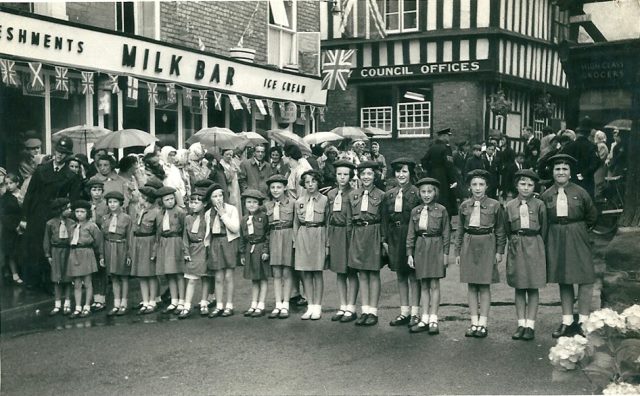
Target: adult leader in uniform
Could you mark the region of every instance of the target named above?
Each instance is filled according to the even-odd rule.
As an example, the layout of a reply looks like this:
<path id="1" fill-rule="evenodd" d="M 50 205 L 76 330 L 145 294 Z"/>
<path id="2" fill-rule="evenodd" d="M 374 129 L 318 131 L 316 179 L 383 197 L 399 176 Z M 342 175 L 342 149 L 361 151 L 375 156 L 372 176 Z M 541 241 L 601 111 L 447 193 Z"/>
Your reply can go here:
<path id="1" fill-rule="evenodd" d="M 437 202 L 445 206 L 450 216 L 456 215 L 458 212 L 455 190 L 457 182 L 456 172 L 453 162 L 453 154 L 449 142 L 451 134 L 450 127 L 437 132 L 438 137 L 433 144 L 427 151 L 425 155 L 421 160 L 421 164 L 428 176 L 439 181 L 441 187 Z"/>

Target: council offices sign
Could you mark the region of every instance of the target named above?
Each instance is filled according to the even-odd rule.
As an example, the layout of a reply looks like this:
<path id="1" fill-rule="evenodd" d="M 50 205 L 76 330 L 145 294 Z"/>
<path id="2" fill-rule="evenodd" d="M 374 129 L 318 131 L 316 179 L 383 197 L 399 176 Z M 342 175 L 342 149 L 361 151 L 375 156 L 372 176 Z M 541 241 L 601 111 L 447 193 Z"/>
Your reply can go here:
<path id="1" fill-rule="evenodd" d="M 349 80 L 364 80 L 387 79 L 406 78 L 441 75 L 489 71 L 493 70 L 490 60 L 477 60 L 475 61 L 466 61 L 439 63 L 435 63 L 395 66 L 386 66 L 362 68 L 353 69 Z"/>

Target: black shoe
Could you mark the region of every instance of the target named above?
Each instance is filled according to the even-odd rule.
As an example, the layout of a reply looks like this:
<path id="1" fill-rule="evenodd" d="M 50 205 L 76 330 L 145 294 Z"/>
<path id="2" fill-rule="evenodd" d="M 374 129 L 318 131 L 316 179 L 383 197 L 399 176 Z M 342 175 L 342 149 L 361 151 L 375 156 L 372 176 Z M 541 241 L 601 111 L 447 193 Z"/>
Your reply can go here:
<path id="1" fill-rule="evenodd" d="M 378 322 L 378 316 L 374 314 L 368 314 L 366 319 L 364 323 L 362 324 L 365 326 L 372 326 L 377 324 Z"/>
<path id="2" fill-rule="evenodd" d="M 347 323 L 356 320 L 358 316 L 355 312 L 346 311 L 344 315 L 339 319 L 340 323 Z"/>
<path id="3" fill-rule="evenodd" d="M 416 325 L 420 322 L 420 318 L 418 316 L 414 315 L 412 315 L 408 323 L 408 327 L 412 327 Z"/>
<path id="4" fill-rule="evenodd" d="M 583 337 L 586 337 L 586 335 L 583 328 L 581 323 L 577 323 L 575 321 L 572 325 L 573 329 L 573 335 L 579 335 Z"/>
<path id="5" fill-rule="evenodd" d="M 571 326 L 566 326 L 568 325 L 561 324 L 556 331 L 552 333 L 552 337 L 555 338 L 559 338 L 565 336 L 569 336 L 571 332 Z"/>
<path id="6" fill-rule="evenodd" d="M 410 327 L 409 332 L 412 333 L 418 333 L 425 332 L 429 331 L 429 325 L 426 323 L 421 321 L 417 323 L 419 324 L 413 325 L 415 326 Z"/>
<path id="7" fill-rule="evenodd" d="M 410 321 L 410 317 L 400 314 L 393 320 L 389 322 L 389 325 L 392 326 L 398 326 L 407 325 Z"/>
<path id="8" fill-rule="evenodd" d="M 478 326 L 476 332 L 474 333 L 474 337 L 479 338 L 484 338 L 488 336 L 488 330 L 486 326 Z"/>
<path id="9" fill-rule="evenodd" d="M 521 338 L 522 340 L 527 341 L 533 340 L 535 337 L 535 333 L 534 329 L 528 327 L 524 329 L 524 332 Z"/>
<path id="10" fill-rule="evenodd" d="M 366 321 L 369 314 L 365 313 L 364 313 L 355 321 L 355 325 L 358 326 L 363 326 Z"/>
<path id="11" fill-rule="evenodd" d="M 478 327 L 477 325 L 472 325 L 466 330 L 465 335 L 465 337 L 474 337 Z"/>
<path id="12" fill-rule="evenodd" d="M 519 326 L 516 331 L 512 336 L 511 338 L 514 340 L 518 340 L 522 339 L 525 329 L 523 326 Z"/>

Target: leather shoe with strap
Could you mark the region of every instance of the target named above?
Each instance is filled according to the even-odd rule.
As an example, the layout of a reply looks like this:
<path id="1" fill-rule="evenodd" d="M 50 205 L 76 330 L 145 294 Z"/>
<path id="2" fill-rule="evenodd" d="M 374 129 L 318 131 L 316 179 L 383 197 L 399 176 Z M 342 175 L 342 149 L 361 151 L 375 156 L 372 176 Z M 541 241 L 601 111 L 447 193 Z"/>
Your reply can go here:
<path id="1" fill-rule="evenodd" d="M 393 320 L 389 322 L 389 325 L 392 326 L 398 326 L 407 325 L 410 321 L 410 317 L 400 314 Z"/>
<path id="2" fill-rule="evenodd" d="M 369 315 L 368 313 L 364 313 L 355 321 L 355 325 L 357 326 L 361 326 L 364 325 L 364 324 L 367 319 Z"/>
<path id="3" fill-rule="evenodd" d="M 525 328 L 522 326 L 518 326 L 517 330 L 516 331 L 512 336 L 511 338 L 514 340 L 518 340 L 522 339 Z"/>
<path id="4" fill-rule="evenodd" d="M 552 335 L 553 338 L 559 338 L 565 336 L 569 336 L 571 332 L 570 325 L 561 324 L 556 331 L 553 332 Z"/>
<path id="5" fill-rule="evenodd" d="M 521 339 L 525 341 L 529 341 L 534 339 L 535 337 L 535 333 L 534 329 L 528 327 L 526 328 L 525 328 L 522 336 Z"/>

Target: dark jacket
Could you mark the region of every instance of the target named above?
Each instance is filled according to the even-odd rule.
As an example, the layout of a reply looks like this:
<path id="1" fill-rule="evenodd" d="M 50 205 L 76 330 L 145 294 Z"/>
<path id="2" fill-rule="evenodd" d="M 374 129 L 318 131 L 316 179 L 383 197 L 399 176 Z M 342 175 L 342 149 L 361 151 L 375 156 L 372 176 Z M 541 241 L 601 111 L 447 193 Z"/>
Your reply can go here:
<path id="1" fill-rule="evenodd" d="M 457 181 L 456 173 L 453 163 L 452 151 L 451 147 L 438 138 L 433 145 L 428 149 L 425 155 L 421 160 L 421 165 L 428 176 L 437 179 L 440 183 L 440 193 L 438 198 L 438 202 L 447 208 L 449 215 L 457 215 L 457 204 L 455 190 L 450 189 L 449 186 Z"/>

